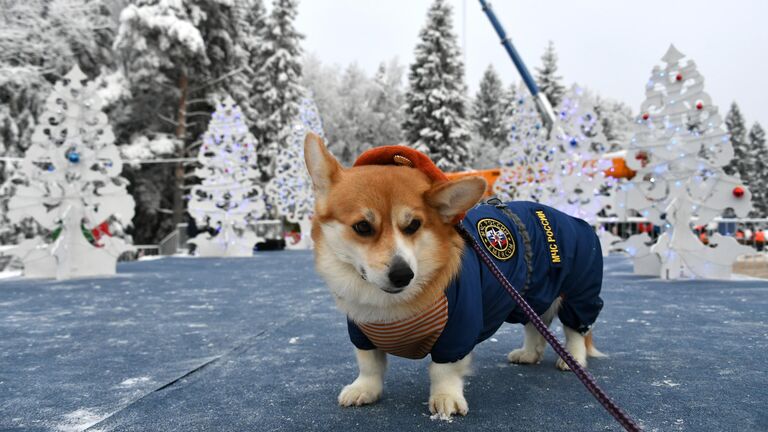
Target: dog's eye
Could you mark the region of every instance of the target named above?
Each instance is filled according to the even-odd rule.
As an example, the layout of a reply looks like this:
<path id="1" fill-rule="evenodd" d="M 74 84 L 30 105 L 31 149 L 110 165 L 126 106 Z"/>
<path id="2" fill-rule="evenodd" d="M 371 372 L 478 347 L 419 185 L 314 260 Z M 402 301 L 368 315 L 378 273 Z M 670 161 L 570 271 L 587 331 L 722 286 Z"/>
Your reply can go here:
<path id="1" fill-rule="evenodd" d="M 413 219 L 408 226 L 403 229 L 404 233 L 408 234 L 409 235 L 413 234 L 419 229 L 421 225 L 421 221 L 418 219 Z"/>
<path id="2" fill-rule="evenodd" d="M 353 230 L 360 236 L 369 236 L 373 234 L 373 228 L 369 222 L 365 221 L 361 221 L 356 223 L 352 226 Z"/>

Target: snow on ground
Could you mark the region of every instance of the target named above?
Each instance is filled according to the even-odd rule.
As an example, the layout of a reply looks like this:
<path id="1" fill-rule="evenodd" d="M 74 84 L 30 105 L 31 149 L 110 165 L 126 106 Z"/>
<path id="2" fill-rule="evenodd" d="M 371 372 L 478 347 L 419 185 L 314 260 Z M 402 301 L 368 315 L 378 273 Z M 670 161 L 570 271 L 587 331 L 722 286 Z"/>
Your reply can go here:
<path id="1" fill-rule="evenodd" d="M 4 279 L 17 278 L 21 276 L 23 271 L 19 270 L 6 270 L 8 271 L 4 271 L 0 272 L 0 280 Z"/>
<path id="2" fill-rule="evenodd" d="M 475 349 L 474 372 L 467 380 L 466 395 L 471 409 L 467 417 L 442 421 L 428 412 L 427 361 L 391 359 L 383 400 L 372 406 L 342 410 L 335 401 L 339 390 L 356 376 L 353 350 L 347 339 L 345 321 L 313 270 L 311 252 L 265 252 L 254 259 L 168 259 L 120 264 L 118 278 L 69 281 L 7 279 L 0 282 L 0 430 L 77 431 L 279 430 L 324 430 L 389 431 L 446 429 L 457 430 L 620 430 L 571 374 L 555 370 L 555 354 L 548 348 L 540 366 L 507 365 L 506 353 L 522 342 L 522 326 L 503 326 L 491 341 Z M 678 281 L 672 284 L 630 274 L 630 262 L 618 257 L 608 257 L 603 295 L 606 305 L 595 329 L 596 346 L 610 357 L 590 360 L 590 370 L 612 397 L 648 430 L 719 431 L 768 431 L 765 354 L 768 349 L 768 281 Z"/>

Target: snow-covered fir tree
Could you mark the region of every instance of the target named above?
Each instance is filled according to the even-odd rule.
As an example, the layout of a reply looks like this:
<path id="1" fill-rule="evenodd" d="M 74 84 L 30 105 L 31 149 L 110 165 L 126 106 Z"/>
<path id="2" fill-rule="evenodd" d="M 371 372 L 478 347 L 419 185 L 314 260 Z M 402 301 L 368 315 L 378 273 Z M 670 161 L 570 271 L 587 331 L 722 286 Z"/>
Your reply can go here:
<path id="1" fill-rule="evenodd" d="M 515 200 L 529 200 L 539 202 L 546 193 L 546 186 L 552 175 L 550 163 L 554 158 L 554 149 L 550 148 L 547 139 L 547 133 L 533 99 L 521 88 L 514 93 L 518 96 L 509 106 L 510 115 L 508 141 L 506 148 L 501 152 L 499 159 L 501 170 L 501 176 L 494 184 L 494 192 L 502 201 Z"/>
<path id="2" fill-rule="evenodd" d="M 371 148 L 373 144 L 375 119 L 369 101 L 369 94 L 372 86 L 370 80 L 366 77 L 364 72 L 357 64 L 353 63 L 348 66 L 341 79 L 338 91 L 338 106 L 339 110 L 336 124 L 337 128 L 335 140 L 329 144 L 329 149 L 339 160 L 343 165 L 351 165 L 359 154 Z"/>
<path id="3" fill-rule="evenodd" d="M 262 189 L 259 185 L 259 171 L 257 165 L 257 142 L 249 131 L 244 115 L 232 98 L 228 98 L 221 103 L 213 114 L 198 154 L 198 160 L 202 166 L 195 170 L 195 175 L 202 179 L 202 183 L 192 188 L 189 212 L 195 218 L 198 227 L 208 227 L 213 233 L 204 230 L 189 242 L 197 245 L 197 253 L 202 256 L 250 256 L 258 239 L 253 231 L 248 228 L 249 223 L 258 220 L 265 214 L 266 208 Z"/>
<path id="4" fill-rule="evenodd" d="M 406 98 L 405 120 L 403 127 L 407 143 L 430 156 L 439 168 L 449 172 L 462 170 L 471 164 L 471 154 L 468 145 L 470 138 L 467 122 L 466 91 L 464 80 L 464 67 L 453 29 L 451 6 L 444 0 L 435 0 L 429 8 L 426 25 L 420 32 L 414 60 L 409 73 L 409 87 Z"/>
<path id="5" fill-rule="evenodd" d="M 114 274 L 117 259 L 123 252 L 132 249 L 122 240 L 113 236 L 115 228 L 130 224 L 134 213 L 134 201 L 126 191 L 127 181 L 121 177 L 122 163 L 107 116 L 102 112 L 103 103 L 99 96 L 95 83 L 86 81 L 86 77 L 76 65 L 56 86 L 47 100 L 41 123 L 36 126 L 32 138 L 32 144 L 26 152 L 15 182 L 17 186 L 8 204 L 8 217 L 12 223 L 18 223 L 27 218 L 32 218 L 51 234 L 51 243 L 40 237 L 22 242 L 12 253 L 22 258 L 27 276 L 66 278 Z"/>
<path id="6" fill-rule="evenodd" d="M 725 118 L 725 124 L 729 134 L 734 153 L 733 160 L 725 167 L 725 171 L 729 174 L 738 174 L 744 179 L 748 179 L 752 173 L 749 164 L 749 145 L 747 133 L 748 133 L 745 120 L 737 104 L 733 102 Z"/>
<path id="7" fill-rule="evenodd" d="M 603 131 L 607 141 L 610 145 L 609 150 L 614 151 L 624 147 L 632 132 L 634 123 L 634 117 L 630 108 L 622 102 L 597 96 L 594 109 L 597 116 L 601 123 Z"/>
<path id="8" fill-rule="evenodd" d="M 557 74 L 558 67 L 557 62 L 558 58 L 552 41 L 550 40 L 542 57 L 542 66 L 536 69 L 537 73 L 536 80 L 540 90 L 546 95 L 551 105 L 554 107 L 559 105 L 566 90 L 562 83 L 562 77 Z"/>
<path id="9" fill-rule="evenodd" d="M 304 142 L 308 132 L 312 132 L 319 136 L 324 138 L 322 121 L 316 106 L 311 98 L 306 97 L 302 100 L 298 115 L 293 124 L 287 145 L 280 148 L 277 158 L 277 167 L 273 178 L 266 187 L 266 192 L 270 204 L 276 208 L 278 215 L 284 217 L 288 222 L 299 224 L 301 239 L 297 244 L 288 244 L 290 248 L 304 249 L 312 247 L 311 232 L 311 220 L 314 210 L 314 196 L 312 182 L 305 165 L 304 158 Z"/>
<path id="10" fill-rule="evenodd" d="M 245 91 L 245 97 L 236 101 L 247 118 L 252 131 L 255 131 L 254 127 L 260 119 L 255 103 L 252 84 L 263 62 L 262 52 L 264 35 L 266 28 L 266 11 L 263 0 L 242 0 L 237 9 L 238 26 L 241 36 L 241 41 L 239 45 L 245 57 L 245 64 L 241 73 L 237 73 L 233 78 Z"/>
<path id="11" fill-rule="evenodd" d="M 730 278 L 732 264 L 738 254 L 749 253 L 732 238 L 714 234 L 709 243 L 718 247 L 707 247 L 693 234 L 690 225 L 693 217 L 697 217 L 697 224 L 704 225 L 730 207 L 738 216 L 746 216 L 751 208 L 749 191 L 736 174 L 731 177 L 722 168 L 733 158 L 733 149 L 717 108 L 704 90 L 704 80 L 693 61 L 687 60 L 673 45 L 662 58 L 665 66 L 655 66 L 646 87 L 646 99 L 641 106 L 637 132 L 630 142 L 626 159 L 629 167 L 637 171 L 636 177 L 622 186 L 617 209 L 620 217 L 629 209 L 636 210 L 654 224 L 663 226 L 666 230 L 651 249 L 660 257 L 659 276 L 669 279 L 696 277 L 711 278 Z"/>
<path id="12" fill-rule="evenodd" d="M 489 155 L 497 157 L 506 144 L 508 136 L 506 96 L 502 81 L 491 65 L 489 65 L 480 82 L 478 91 L 474 99 L 471 116 L 474 134 L 480 138 L 479 147 L 475 150 L 478 155 Z"/>
<path id="13" fill-rule="evenodd" d="M 403 133 L 401 127 L 403 120 L 403 107 L 405 100 L 402 85 L 403 68 L 395 58 L 387 63 L 381 63 L 373 79 L 368 98 L 370 108 L 372 112 L 372 140 L 371 144 L 373 147 L 403 143 Z"/>
<path id="14" fill-rule="evenodd" d="M 280 143 L 287 138 L 281 134 L 287 133 L 298 112 L 303 90 L 300 85 L 302 72 L 301 57 L 302 52 L 300 44 L 303 37 L 295 28 L 294 23 L 297 13 L 298 0 L 273 0 L 272 9 L 267 19 L 261 48 L 257 58 L 260 64 L 254 64 L 254 80 L 251 95 L 251 100 L 260 117 L 252 129 L 256 138 L 260 142 L 259 165 L 262 170 L 262 181 L 266 181 L 274 176 L 275 160 Z"/>
<path id="15" fill-rule="evenodd" d="M 754 207 L 754 211 L 750 216 L 757 217 L 768 217 L 768 161 L 765 160 L 768 155 L 768 145 L 766 142 L 766 133 L 759 123 L 755 122 L 749 132 L 749 147 L 750 173 L 747 178 L 752 197 Z"/>
<path id="16" fill-rule="evenodd" d="M 245 48 L 246 31 L 242 29 L 245 0 L 207 2 L 188 0 L 137 0 L 124 8 L 120 14 L 119 27 L 114 46 L 119 58 L 120 67 L 127 80 L 131 98 L 113 110 L 117 117 L 115 124 L 119 141 L 132 142 L 139 138 L 134 135 L 144 135 L 149 139 L 160 134 L 173 134 L 179 142 L 174 157 L 190 157 L 197 153 L 197 140 L 205 131 L 208 120 L 217 100 L 228 94 L 243 102 L 246 109 L 250 83 L 242 74 L 247 73 L 248 52 Z M 157 207 L 145 207 L 140 203 L 135 232 L 140 241 L 155 242 L 182 221 L 185 206 L 184 191 L 191 165 L 180 163 L 173 168 L 153 166 L 132 167 L 125 173 L 146 189 L 154 189 L 154 195 L 161 196 L 163 211 L 158 211 Z M 173 217 L 166 216 L 169 207 Z"/>

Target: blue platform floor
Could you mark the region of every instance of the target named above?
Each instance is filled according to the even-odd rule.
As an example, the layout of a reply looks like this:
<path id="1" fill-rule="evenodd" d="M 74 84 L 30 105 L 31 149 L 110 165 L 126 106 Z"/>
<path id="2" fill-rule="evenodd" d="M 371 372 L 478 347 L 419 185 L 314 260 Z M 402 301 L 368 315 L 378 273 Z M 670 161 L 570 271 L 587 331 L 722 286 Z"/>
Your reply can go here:
<path id="1" fill-rule="evenodd" d="M 614 431 L 621 430 L 571 373 L 555 370 L 555 354 L 549 348 L 541 365 L 531 366 L 508 365 L 505 354 L 522 343 L 522 326 L 507 325 L 475 350 L 474 371 L 466 386 L 470 415 L 447 422 L 429 418 L 427 361 L 391 360 L 382 401 L 370 407 L 340 408 L 335 401 L 339 390 L 356 377 L 356 367 L 343 316 L 335 309 L 330 294 L 313 270 L 311 253 L 285 251 L 238 259 L 168 259 L 121 264 L 117 277 L 63 282 L 13 279 L 0 281 L 0 431 L 279 431 L 332 430 L 381 431 L 445 430 L 456 431 Z M 667 282 L 631 275 L 630 263 L 622 257 L 608 257 L 603 293 L 606 306 L 596 326 L 596 345 L 611 357 L 591 360 L 589 368 L 607 392 L 649 431 L 767 431 L 768 423 L 768 281 L 697 281 Z"/>

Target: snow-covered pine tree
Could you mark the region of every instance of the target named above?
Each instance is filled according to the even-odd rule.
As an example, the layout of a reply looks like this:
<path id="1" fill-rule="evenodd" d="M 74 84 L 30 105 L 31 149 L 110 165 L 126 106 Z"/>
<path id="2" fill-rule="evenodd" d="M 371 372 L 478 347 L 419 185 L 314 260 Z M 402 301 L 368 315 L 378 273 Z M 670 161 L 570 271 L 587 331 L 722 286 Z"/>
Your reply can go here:
<path id="1" fill-rule="evenodd" d="M 747 134 L 748 132 L 745 120 L 737 104 L 733 102 L 725 118 L 725 124 L 729 134 L 734 154 L 733 160 L 725 167 L 725 172 L 731 175 L 737 174 L 746 181 L 752 173 L 749 166 L 749 144 Z"/>
<path id="2" fill-rule="evenodd" d="M 237 6 L 237 25 L 240 35 L 239 49 L 243 50 L 245 61 L 242 73 L 237 74 L 232 78 L 237 82 L 239 87 L 245 89 L 245 94 L 242 100 L 235 99 L 242 111 L 246 116 L 251 130 L 255 132 L 254 126 L 260 121 L 260 116 L 255 103 L 252 84 L 263 62 L 262 52 L 264 35 L 266 28 L 266 11 L 263 0 L 241 0 Z"/>
<path id="3" fill-rule="evenodd" d="M 637 120 L 638 130 L 630 142 L 626 159 L 629 167 L 637 171 L 634 179 L 622 185 L 617 210 L 621 217 L 629 209 L 635 209 L 652 223 L 667 228 L 652 249 L 661 259 L 660 277 L 667 279 L 698 277 L 705 278 L 730 278 L 733 262 L 739 254 L 749 253 L 749 249 L 737 244 L 734 238 L 714 234 L 709 241 L 711 248 L 701 243 L 691 230 L 692 217 L 697 217 L 697 225 L 705 225 L 729 207 L 738 215 L 745 217 L 751 208 L 749 190 L 745 188 L 737 174 L 729 176 L 721 169 L 733 158 L 733 149 L 717 108 L 704 90 L 704 80 L 693 61 L 687 59 L 672 45 L 662 58 L 665 66 L 655 66 L 646 87 L 646 97 Z"/>
<path id="4" fill-rule="evenodd" d="M 121 177 L 122 161 L 106 116 L 102 111 L 102 103 L 95 82 L 86 82 L 86 77 L 76 65 L 56 86 L 47 100 L 42 122 L 35 127 L 31 145 L 22 161 L 15 193 L 8 203 L 8 217 L 14 224 L 31 217 L 52 234 L 53 244 L 39 238 L 25 241 L 12 252 L 21 258 L 25 267 L 25 275 L 64 278 L 115 274 L 118 256 L 131 248 L 122 240 L 112 236 L 111 227 L 114 223 L 129 225 L 134 214 L 134 201 L 126 191 L 127 181 Z"/>
<path id="5" fill-rule="evenodd" d="M 373 132 L 371 145 L 374 147 L 402 143 L 403 139 L 403 133 L 401 127 L 403 120 L 403 107 L 405 99 L 402 86 L 403 68 L 395 58 L 388 63 L 381 63 L 373 79 L 372 85 L 368 95 L 368 101 L 372 114 L 373 123 L 372 128 Z"/>
<path id="6" fill-rule="evenodd" d="M 341 79 L 338 92 L 340 115 L 336 118 L 337 124 L 335 141 L 329 144 L 329 149 L 340 161 L 344 165 L 351 165 L 359 154 L 372 147 L 375 121 L 369 99 L 372 84 L 358 64 L 352 63 L 346 69 Z"/>
<path id="7" fill-rule="evenodd" d="M 429 8 L 426 25 L 419 34 L 420 39 L 415 49 L 415 58 L 409 73 L 409 87 L 406 98 L 405 120 L 403 127 L 407 143 L 430 156 L 440 168 L 446 171 L 459 171 L 470 165 L 471 154 L 468 145 L 470 138 L 467 122 L 466 91 L 464 80 L 464 67 L 453 29 L 451 6 L 444 0 L 435 0 Z"/>
<path id="8" fill-rule="evenodd" d="M 609 145 L 609 151 L 615 151 L 624 147 L 632 132 L 632 127 L 634 123 L 634 117 L 629 107 L 622 102 L 604 98 L 597 96 L 595 103 L 595 112 L 601 123 L 604 134 Z"/>
<path id="9" fill-rule="evenodd" d="M 266 188 L 267 197 L 271 205 L 276 207 L 278 214 L 288 221 L 299 225 L 302 237 L 298 243 L 288 245 L 289 248 L 300 249 L 307 249 L 312 247 L 311 232 L 311 220 L 314 210 L 314 196 L 312 182 L 305 165 L 304 156 L 304 142 L 308 132 L 312 132 L 324 138 L 322 121 L 316 106 L 310 97 L 305 97 L 301 103 L 298 116 L 294 121 L 287 145 L 281 147 L 277 157 L 277 164 L 275 175 Z"/>
<path id="10" fill-rule="evenodd" d="M 551 105 L 554 107 L 559 105 L 566 91 L 562 83 L 562 77 L 557 75 L 558 66 L 557 63 L 558 58 L 552 41 L 550 40 L 542 57 L 542 66 L 536 69 L 537 73 L 536 80 L 540 90 L 546 95 Z"/>
<path id="11" fill-rule="evenodd" d="M 494 184 L 494 192 L 502 201 L 515 200 L 529 200 L 539 202 L 546 193 L 546 185 L 551 177 L 550 164 L 554 157 L 554 149 L 550 149 L 547 140 L 547 133 L 533 99 L 521 88 L 516 91 L 517 97 L 509 106 L 509 127 L 508 144 L 499 157 L 501 169 L 501 176 Z"/>
<path id="12" fill-rule="evenodd" d="M 217 101 L 230 94 L 238 101 L 245 101 L 251 84 L 246 78 L 248 54 L 244 48 L 245 35 L 242 28 L 243 0 L 215 1 L 180 0 L 136 0 L 124 8 L 120 15 L 120 25 L 114 47 L 119 56 L 119 62 L 130 87 L 131 98 L 121 107 L 112 111 L 123 117 L 116 125 L 120 141 L 134 141 L 134 133 L 150 137 L 157 134 L 170 133 L 175 135 L 179 143 L 175 157 L 189 157 L 197 153 L 196 141 L 205 131 L 209 117 Z M 140 207 L 139 219 L 157 221 L 151 224 L 159 230 L 141 234 L 151 237 L 142 241 L 158 241 L 158 237 L 174 229 L 183 218 L 185 203 L 183 195 L 189 165 L 180 163 L 171 170 L 150 166 L 131 173 L 136 178 L 152 177 L 164 197 L 165 207 L 172 207 L 172 218 L 154 215 L 155 209 Z"/>
<path id="13" fill-rule="evenodd" d="M 300 83 L 302 73 L 301 56 L 302 52 L 300 44 L 303 37 L 294 27 L 294 21 L 297 14 L 297 0 L 273 0 L 271 13 L 267 19 L 261 49 L 257 58 L 259 68 L 254 70 L 254 80 L 251 92 L 251 100 L 260 117 L 259 121 L 251 128 L 260 144 L 259 157 L 259 165 L 262 170 L 262 181 L 266 181 L 274 176 L 276 157 L 280 142 L 284 142 L 287 136 L 282 136 L 287 133 L 299 110 L 299 105 L 303 92 Z"/>
<path id="14" fill-rule="evenodd" d="M 262 189 L 259 185 L 259 171 L 256 164 L 257 143 L 247 127 L 244 115 L 232 98 L 227 98 L 217 108 L 213 115 L 199 151 L 198 160 L 203 167 L 195 169 L 195 175 L 202 179 L 202 184 L 192 187 L 189 212 L 195 218 L 198 227 L 208 227 L 215 231 L 213 235 L 204 230 L 189 242 L 197 245 L 197 253 L 201 256 L 251 256 L 258 239 L 254 231 L 248 228 L 249 223 L 259 219 L 265 214 L 266 208 Z"/>
<path id="15" fill-rule="evenodd" d="M 754 207 L 754 211 L 750 216 L 757 217 L 768 217 L 768 161 L 765 160 L 768 155 L 768 146 L 766 142 L 766 133 L 759 123 L 755 122 L 749 132 L 749 142 L 750 174 L 747 178 L 749 182 L 750 191 L 752 191 L 752 199 Z"/>
<path id="16" fill-rule="evenodd" d="M 174 133 L 180 144 L 176 157 L 187 157 L 188 121 L 187 117 L 190 82 L 201 84 L 203 71 L 210 63 L 201 31 L 198 27 L 206 16 L 199 4 L 188 1 L 164 0 L 138 0 L 123 9 L 120 15 L 120 26 L 114 47 L 121 57 L 131 88 L 134 117 L 127 121 L 140 125 L 143 130 Z M 182 221 L 184 210 L 183 190 L 185 179 L 185 166 L 179 163 L 173 171 L 172 186 L 171 190 L 173 214 L 171 226 L 172 231 Z"/>
<path id="17" fill-rule="evenodd" d="M 479 138 L 478 148 L 475 149 L 477 159 L 474 167 L 485 168 L 490 168 L 490 164 L 494 159 L 498 160 L 498 156 L 506 145 L 508 137 L 507 112 L 507 97 L 500 78 L 491 65 L 489 65 L 480 82 L 478 91 L 475 97 L 471 116 L 474 134 Z"/>

